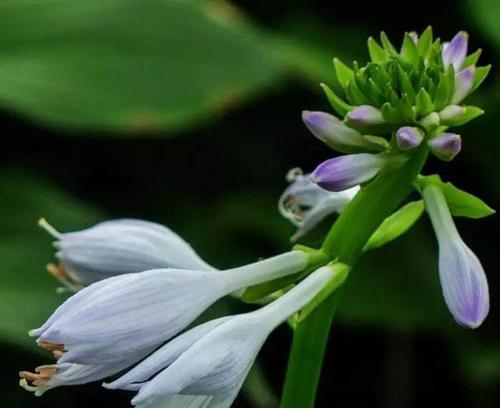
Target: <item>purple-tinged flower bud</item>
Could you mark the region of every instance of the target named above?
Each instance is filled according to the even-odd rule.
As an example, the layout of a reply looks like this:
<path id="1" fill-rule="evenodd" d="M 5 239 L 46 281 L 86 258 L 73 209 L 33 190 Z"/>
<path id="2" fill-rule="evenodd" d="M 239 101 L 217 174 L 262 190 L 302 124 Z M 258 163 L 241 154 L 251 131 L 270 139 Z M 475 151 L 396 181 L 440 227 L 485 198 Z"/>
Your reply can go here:
<path id="1" fill-rule="evenodd" d="M 431 151 L 435 156 L 444 161 L 451 161 L 461 150 L 461 144 L 462 144 L 460 135 L 452 133 L 443 133 L 438 135 L 429 141 L 428 145 Z"/>
<path id="2" fill-rule="evenodd" d="M 373 155 L 375 154 L 359 153 L 361 154 L 346 155 L 327 160 L 319 165 L 313 172 L 311 176 L 312 180 L 321 187 L 329 191 L 342 191 L 368 181 L 377 175 L 390 159 L 385 155 L 381 154 Z"/>
<path id="3" fill-rule="evenodd" d="M 346 122 L 350 125 L 362 127 L 376 125 L 380 125 L 386 123 L 380 110 L 372 106 L 368 105 L 361 105 L 348 113 L 346 117 Z"/>
<path id="4" fill-rule="evenodd" d="M 471 91 L 474 83 L 475 66 L 473 65 L 458 73 L 455 77 L 455 88 L 453 94 L 451 98 L 451 104 L 457 104 L 461 102 Z"/>
<path id="5" fill-rule="evenodd" d="M 442 55 L 444 66 L 447 67 L 451 64 L 455 67 L 455 72 L 459 71 L 463 64 L 467 54 L 468 44 L 468 34 L 462 30 L 461 32 L 457 33 L 453 39 L 448 44 L 443 44 L 443 48 Z"/>
<path id="6" fill-rule="evenodd" d="M 379 152 L 384 149 L 379 145 L 372 143 L 363 137 L 361 133 L 345 125 L 341 120 L 330 114 L 323 112 L 317 112 L 303 111 L 302 118 L 307 127 L 317 138 L 336 150 L 343 153 L 354 153 L 366 151 L 373 152 Z"/>
<path id="7" fill-rule="evenodd" d="M 427 211 L 431 219 L 439 245 L 439 271 L 441 284 L 444 297 L 449 310 L 455 319 L 460 325 L 470 328 L 477 328 L 485 319 L 489 310 L 489 293 L 487 279 L 482 266 L 475 254 L 468 248 L 459 235 L 452 218 L 445 198 L 439 187 L 432 185 L 424 189 L 423 194 Z"/>
<path id="8" fill-rule="evenodd" d="M 446 125 L 447 124 L 451 122 L 455 121 L 461 118 L 465 115 L 465 111 L 466 112 L 464 108 L 458 105 L 450 105 L 445 108 L 439 112 L 439 116 L 442 123 Z"/>
<path id="9" fill-rule="evenodd" d="M 435 112 L 431 112 L 423 118 L 419 122 L 421 126 L 429 132 L 431 132 L 437 129 L 440 125 L 440 119 L 439 114 Z"/>
<path id="10" fill-rule="evenodd" d="M 424 139 L 424 135 L 421 129 L 415 127 L 405 126 L 400 128 L 399 128 L 396 134 L 396 143 L 399 149 L 403 151 L 407 151 L 415 148 L 419 146 Z"/>

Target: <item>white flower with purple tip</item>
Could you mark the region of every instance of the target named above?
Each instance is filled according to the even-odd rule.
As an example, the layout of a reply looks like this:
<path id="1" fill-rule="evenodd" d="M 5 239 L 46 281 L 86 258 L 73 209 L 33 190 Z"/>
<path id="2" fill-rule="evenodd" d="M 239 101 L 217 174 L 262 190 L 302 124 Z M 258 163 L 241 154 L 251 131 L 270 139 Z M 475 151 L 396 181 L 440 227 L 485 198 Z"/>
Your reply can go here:
<path id="1" fill-rule="evenodd" d="M 440 159 L 444 161 L 451 161 L 461 150 L 462 143 L 460 135 L 452 133 L 442 133 L 437 135 L 432 139 L 428 141 L 428 146 L 433 154 Z"/>
<path id="2" fill-rule="evenodd" d="M 377 154 L 359 153 L 361 154 L 346 155 L 327 160 L 319 165 L 313 172 L 311 176 L 312 180 L 321 187 L 326 190 L 336 192 L 345 190 L 368 181 L 374 177 L 388 164 L 396 158 L 383 154 Z"/>
<path id="3" fill-rule="evenodd" d="M 386 123 L 380 110 L 372 106 L 368 105 L 362 105 L 349 112 L 346 116 L 346 121 L 349 125 L 361 127 L 368 126 L 376 125 L 380 125 Z"/>
<path id="4" fill-rule="evenodd" d="M 420 129 L 416 127 L 405 126 L 398 129 L 396 133 L 396 143 L 399 149 L 403 151 L 406 151 L 414 149 L 420 145 L 424 138 L 424 134 Z"/>
<path id="5" fill-rule="evenodd" d="M 312 229 L 326 217 L 333 213 L 340 213 L 358 192 L 360 187 L 356 186 L 341 192 L 330 192 L 320 187 L 312 181 L 310 174 L 302 174 L 301 169 L 292 169 L 287 176 L 288 181 L 291 183 L 281 196 L 279 202 L 279 209 L 281 214 L 299 228 L 290 240 L 295 241 L 307 233 Z"/>
<path id="6" fill-rule="evenodd" d="M 462 240 L 456 228 L 452 218 L 445 198 L 439 187 L 430 185 L 423 189 L 423 194 L 427 211 L 431 219 L 439 243 L 439 271 L 441 284 L 444 297 L 449 310 L 459 325 L 471 328 L 476 328 L 483 322 L 489 312 L 489 293 L 487 280 L 482 265 L 476 256 Z"/>
<path id="7" fill-rule="evenodd" d="M 442 53 L 442 57 L 445 68 L 452 64 L 456 72 L 459 71 L 463 65 L 467 55 L 468 45 L 468 35 L 465 31 L 461 31 L 456 34 L 452 40 L 448 43 L 443 44 Z"/>

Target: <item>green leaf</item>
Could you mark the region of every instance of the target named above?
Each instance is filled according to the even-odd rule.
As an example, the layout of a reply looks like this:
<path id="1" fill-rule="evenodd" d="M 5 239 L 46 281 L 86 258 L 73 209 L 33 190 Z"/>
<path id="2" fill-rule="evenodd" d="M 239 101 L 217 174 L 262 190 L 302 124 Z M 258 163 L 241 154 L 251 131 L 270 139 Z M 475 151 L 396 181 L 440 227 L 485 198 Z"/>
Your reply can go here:
<path id="1" fill-rule="evenodd" d="M 368 47 L 371 60 L 371 61 L 381 63 L 379 62 L 384 62 L 388 60 L 388 55 L 386 51 L 371 37 L 369 37 L 368 40 Z"/>
<path id="2" fill-rule="evenodd" d="M 399 109 L 393 107 L 390 103 L 386 102 L 383 106 L 382 104 L 381 110 L 384 120 L 389 123 L 393 124 L 400 123 L 403 121 L 403 117 Z"/>
<path id="3" fill-rule="evenodd" d="M 3 270 L 0 276 L 0 339 L 36 350 L 35 342 L 27 334 L 28 330 L 37 327 L 45 321 L 59 304 L 65 300 L 66 296 L 57 294 L 58 282 L 45 271 L 45 265 L 54 260 L 54 250 L 51 244 L 52 238 L 36 225 L 37 219 L 44 215 L 56 227 L 64 231 L 75 230 L 90 226 L 102 218 L 99 212 L 79 202 L 47 184 L 31 176 L 15 172 L 4 173 L 0 174 L 0 188 L 2 195 L 0 202 L 0 213 L 4 215 L 0 220 L 0 260 Z"/>
<path id="4" fill-rule="evenodd" d="M 417 113 L 422 116 L 424 116 L 434 111 L 435 109 L 432 99 L 428 93 L 424 88 L 421 88 L 417 95 L 416 96 L 416 103 Z"/>
<path id="5" fill-rule="evenodd" d="M 353 80 L 354 76 L 353 71 L 338 59 L 334 57 L 333 61 L 336 74 L 338 80 L 341 85 L 344 89 L 345 90 L 349 82 Z"/>
<path id="6" fill-rule="evenodd" d="M 325 84 L 321 83 L 320 85 L 323 89 L 326 95 L 329 102 L 339 115 L 344 116 L 350 111 L 354 109 L 354 107 L 345 102 L 339 97 L 335 94 L 333 90 Z"/>
<path id="7" fill-rule="evenodd" d="M 420 191 L 428 185 L 435 185 L 439 187 L 443 193 L 445 197 L 451 213 L 455 216 L 461 216 L 476 219 L 485 217 L 494 214 L 495 210 L 488 206 L 485 202 L 471 194 L 457 188 L 450 182 L 443 182 L 439 176 L 440 175 L 432 175 L 428 176 L 419 176 L 416 183 Z"/>
<path id="8" fill-rule="evenodd" d="M 234 25 L 216 8 L 200 1 L 112 0 L 42 0 L 34 2 L 30 0 L 5 0 L 0 3 L 0 101 L 3 106 L 21 113 L 35 120 L 63 127 L 131 131 L 170 129 L 192 126 L 267 85 L 276 77 L 280 68 L 261 33 L 244 23 Z"/>
<path id="9" fill-rule="evenodd" d="M 399 237 L 409 230 L 421 216 L 424 210 L 424 205 L 423 200 L 411 202 L 402 207 L 384 221 L 371 237 L 365 246 L 364 250 L 366 251 L 378 248 L 385 245 Z"/>

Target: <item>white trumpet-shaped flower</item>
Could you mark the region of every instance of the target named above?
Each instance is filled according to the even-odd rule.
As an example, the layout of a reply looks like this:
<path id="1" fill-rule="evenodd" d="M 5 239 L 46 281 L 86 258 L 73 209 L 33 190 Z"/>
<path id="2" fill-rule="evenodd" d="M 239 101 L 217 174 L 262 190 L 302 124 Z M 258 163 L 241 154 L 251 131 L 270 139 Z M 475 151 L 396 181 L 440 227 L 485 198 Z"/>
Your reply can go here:
<path id="1" fill-rule="evenodd" d="M 48 270 L 68 287 L 74 290 L 78 290 L 87 285 L 112 276 L 154 269 L 167 268 L 206 270 L 214 269 L 199 257 L 189 244 L 174 232 L 166 227 L 156 223 L 132 219 L 122 219 L 102 222 L 90 228 L 76 232 L 60 233 L 42 219 L 39 223 L 57 239 L 54 246 L 58 249 L 56 256 L 60 261 L 60 265 L 49 264 Z"/>
<path id="2" fill-rule="evenodd" d="M 183 407 L 198 408 L 227 408 L 232 404 L 262 345 L 272 330 L 308 303 L 335 277 L 337 271 L 334 266 L 325 266 L 316 271 L 276 301 L 254 312 L 226 317 L 209 322 L 190 330 L 163 346 L 130 371 L 110 384 L 105 384 L 106 388 L 139 391 L 132 401 L 133 405 L 141 408 L 164 407 L 179 408 Z"/>
<path id="3" fill-rule="evenodd" d="M 279 209 L 281 214 L 299 228 L 290 240 L 295 241 L 306 234 L 311 230 L 325 218 L 332 213 L 340 213 L 358 192 L 361 187 L 357 186 L 340 192 L 332 192 L 325 190 L 312 181 L 310 174 L 303 175 L 301 170 L 297 168 L 290 170 L 287 176 L 287 180 L 291 183 L 279 198 Z"/>
<path id="4" fill-rule="evenodd" d="M 57 366 L 62 367 L 67 363 L 95 366 L 107 366 L 118 365 L 125 360 L 138 361 L 185 328 L 210 305 L 220 298 L 234 291 L 269 280 L 301 271 L 307 267 L 311 255 L 297 250 L 245 266 L 218 272 L 199 270 L 159 269 L 117 276 L 96 283 L 79 291 L 59 307 L 47 321 L 38 329 L 30 331 L 30 335 L 37 337 L 37 342 L 41 347 L 59 352 Z M 27 374 L 22 377 L 31 380 Z M 111 374 L 107 372 L 102 378 Z"/>

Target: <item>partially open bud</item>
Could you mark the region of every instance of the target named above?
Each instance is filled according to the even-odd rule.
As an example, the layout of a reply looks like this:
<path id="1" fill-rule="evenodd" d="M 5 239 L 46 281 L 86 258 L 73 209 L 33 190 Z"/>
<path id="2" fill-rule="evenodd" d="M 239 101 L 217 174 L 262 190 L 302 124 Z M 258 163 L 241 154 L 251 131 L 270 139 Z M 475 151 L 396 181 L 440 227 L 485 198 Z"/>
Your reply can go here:
<path id="1" fill-rule="evenodd" d="M 372 143 L 363 137 L 361 133 L 345 125 L 341 120 L 330 114 L 323 112 L 317 112 L 303 111 L 302 118 L 305 124 L 312 133 L 319 139 L 336 150 L 343 153 L 354 153 L 366 151 L 371 152 L 379 152 L 384 149 L 378 144 Z"/>
<path id="2" fill-rule="evenodd" d="M 435 156 L 444 161 L 451 161 L 461 150 L 461 144 L 462 144 L 460 135 L 452 133 L 443 133 L 438 135 L 429 141 L 428 145 L 431 151 Z"/>
<path id="3" fill-rule="evenodd" d="M 452 315 L 459 324 L 471 328 L 476 328 L 483 322 L 489 312 L 489 293 L 487 279 L 480 262 L 476 256 L 462 240 L 456 228 L 450 213 L 445 197 L 439 187 L 433 185 L 424 188 L 423 194 L 427 211 L 431 219 L 439 244 L 439 273 L 443 294 L 447 305 Z"/>
<path id="4" fill-rule="evenodd" d="M 403 151 L 411 150 L 419 146 L 424 139 L 424 135 L 421 129 L 415 127 L 405 126 L 397 130 L 396 136 L 396 143 L 399 149 Z"/>
<path id="5" fill-rule="evenodd" d="M 359 153 L 361 154 L 346 155 L 327 160 L 319 165 L 314 171 L 311 176 L 313 181 L 321 187 L 329 191 L 342 191 L 368 181 L 377 175 L 380 170 L 387 164 L 390 159 L 387 155 L 381 154 L 376 154 Z"/>
<path id="6" fill-rule="evenodd" d="M 361 127 L 377 125 L 385 124 L 386 123 L 380 110 L 372 106 L 368 105 L 362 105 L 349 112 L 346 116 L 346 122 L 350 125 Z"/>
<path id="7" fill-rule="evenodd" d="M 474 82 L 475 67 L 473 65 L 458 73 L 455 78 L 455 87 L 454 92 L 451 98 L 451 103 L 456 104 L 460 103 L 472 90 Z"/>
<path id="8" fill-rule="evenodd" d="M 452 123 L 463 118 L 466 112 L 464 108 L 458 105 L 449 105 L 441 111 L 439 112 L 439 116 L 442 124 L 447 125 Z"/>
<path id="9" fill-rule="evenodd" d="M 447 67 L 452 64 L 456 73 L 463 65 L 467 54 L 468 44 L 468 35 L 465 31 L 461 31 L 455 35 L 455 36 L 449 43 L 443 44 L 443 48 L 442 55 L 444 66 Z"/>

